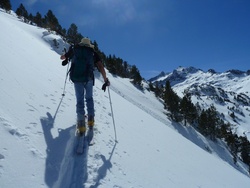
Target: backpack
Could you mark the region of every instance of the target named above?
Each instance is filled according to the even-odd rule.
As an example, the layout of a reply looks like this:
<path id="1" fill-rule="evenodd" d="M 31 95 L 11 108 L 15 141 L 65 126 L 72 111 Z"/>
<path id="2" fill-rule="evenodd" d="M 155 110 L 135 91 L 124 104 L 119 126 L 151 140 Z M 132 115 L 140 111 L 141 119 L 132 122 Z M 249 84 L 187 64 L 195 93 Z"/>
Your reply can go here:
<path id="1" fill-rule="evenodd" d="M 83 82 L 85 83 L 89 81 L 94 79 L 93 69 L 94 71 L 94 54 L 93 49 L 85 46 L 80 46 L 78 45 L 73 48 L 73 55 L 71 61 L 72 62 L 71 65 L 69 72 L 70 78 L 73 83 L 78 82 Z"/>

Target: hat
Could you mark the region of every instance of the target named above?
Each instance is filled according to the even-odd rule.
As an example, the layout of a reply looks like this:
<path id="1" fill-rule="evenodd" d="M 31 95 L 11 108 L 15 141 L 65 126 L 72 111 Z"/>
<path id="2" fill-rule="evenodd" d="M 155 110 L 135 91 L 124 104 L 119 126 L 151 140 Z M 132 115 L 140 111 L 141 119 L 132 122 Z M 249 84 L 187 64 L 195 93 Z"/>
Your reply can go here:
<path id="1" fill-rule="evenodd" d="M 91 47 L 89 48 L 94 48 L 94 44 L 93 46 L 90 42 L 90 39 L 88 38 L 82 38 L 80 43 L 79 44 L 79 45 L 84 46 Z"/>

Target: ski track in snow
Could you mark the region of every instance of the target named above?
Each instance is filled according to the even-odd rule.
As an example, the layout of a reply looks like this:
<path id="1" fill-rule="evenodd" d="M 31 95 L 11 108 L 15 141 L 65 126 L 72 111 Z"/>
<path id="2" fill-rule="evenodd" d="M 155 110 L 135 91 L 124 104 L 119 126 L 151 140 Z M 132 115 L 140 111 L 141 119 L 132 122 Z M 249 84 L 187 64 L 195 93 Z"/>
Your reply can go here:
<path id="1" fill-rule="evenodd" d="M 58 180 L 53 187 L 58 188 L 64 187 L 75 188 L 82 188 L 85 181 L 86 181 L 87 177 L 87 167 L 88 151 L 88 147 L 85 141 L 85 145 L 84 152 L 82 155 L 77 155 L 76 152 L 76 147 L 77 141 L 76 143 L 77 138 L 75 135 L 73 128 L 70 133 L 70 139 L 67 144 L 66 149 L 63 160 L 62 159 L 61 169 L 59 173 L 59 178 Z"/>

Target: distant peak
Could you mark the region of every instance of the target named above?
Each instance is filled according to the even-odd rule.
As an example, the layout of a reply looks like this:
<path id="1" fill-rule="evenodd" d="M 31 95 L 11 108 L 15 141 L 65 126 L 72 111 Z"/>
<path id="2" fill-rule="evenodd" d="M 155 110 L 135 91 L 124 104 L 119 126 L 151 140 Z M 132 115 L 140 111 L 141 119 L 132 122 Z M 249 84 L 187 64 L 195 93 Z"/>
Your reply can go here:
<path id="1" fill-rule="evenodd" d="M 232 70 L 225 71 L 236 75 L 240 75 L 246 73 L 243 71 L 235 69 L 230 69 Z"/>
<path id="2" fill-rule="evenodd" d="M 154 77 L 149 79 L 148 81 L 153 82 L 159 79 L 160 78 L 165 76 L 166 74 L 163 70 L 161 73 Z"/>
<path id="3" fill-rule="evenodd" d="M 161 77 L 166 75 L 167 74 L 163 71 L 157 76 L 160 76 Z"/>
<path id="4" fill-rule="evenodd" d="M 213 74 L 218 73 L 213 69 L 209 69 L 208 72 Z"/>
<path id="5" fill-rule="evenodd" d="M 201 69 L 198 69 L 194 67 L 190 66 L 191 67 L 185 67 L 179 66 L 178 68 L 173 71 L 174 72 L 183 73 L 187 73 L 185 74 L 190 73 L 195 73 Z"/>

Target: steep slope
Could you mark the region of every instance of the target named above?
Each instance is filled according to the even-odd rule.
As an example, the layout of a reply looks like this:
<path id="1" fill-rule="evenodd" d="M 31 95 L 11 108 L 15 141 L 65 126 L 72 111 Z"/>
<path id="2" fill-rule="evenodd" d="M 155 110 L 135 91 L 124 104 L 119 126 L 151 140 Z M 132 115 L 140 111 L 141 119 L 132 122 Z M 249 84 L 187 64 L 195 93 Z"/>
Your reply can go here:
<path id="1" fill-rule="evenodd" d="M 166 119 L 163 113 L 163 105 L 147 90 L 139 91 L 126 79 L 120 79 L 108 73 L 111 84 L 110 90 L 111 101 L 107 92 L 101 91 L 102 79 L 96 72 L 96 84 L 94 88 L 94 96 L 96 112 L 95 144 L 88 149 L 82 157 L 74 155 L 75 107 L 75 101 L 73 85 L 67 81 L 65 97 L 62 97 L 64 82 L 67 68 L 62 66 L 57 52 L 62 51 L 64 45 L 60 37 L 48 32 L 44 29 L 25 24 L 12 15 L 0 11 L 1 35 L 0 34 L 1 48 L 0 54 L 1 58 L 0 81 L 1 88 L 0 97 L 0 187 L 85 187 L 203 187 L 249 187 L 250 179 L 245 175 L 246 171 L 244 167 L 232 167 L 216 156 L 210 154 L 197 146 L 208 142 L 203 137 L 196 133 L 186 129 L 182 130 Z M 114 117 L 117 133 L 118 143 L 115 143 L 112 116 Z M 185 134 L 191 140 L 197 140 L 195 145 L 180 134 Z M 59 47 L 53 46 L 55 38 L 59 44 Z M 110 103 L 115 111 L 111 114 Z"/>

